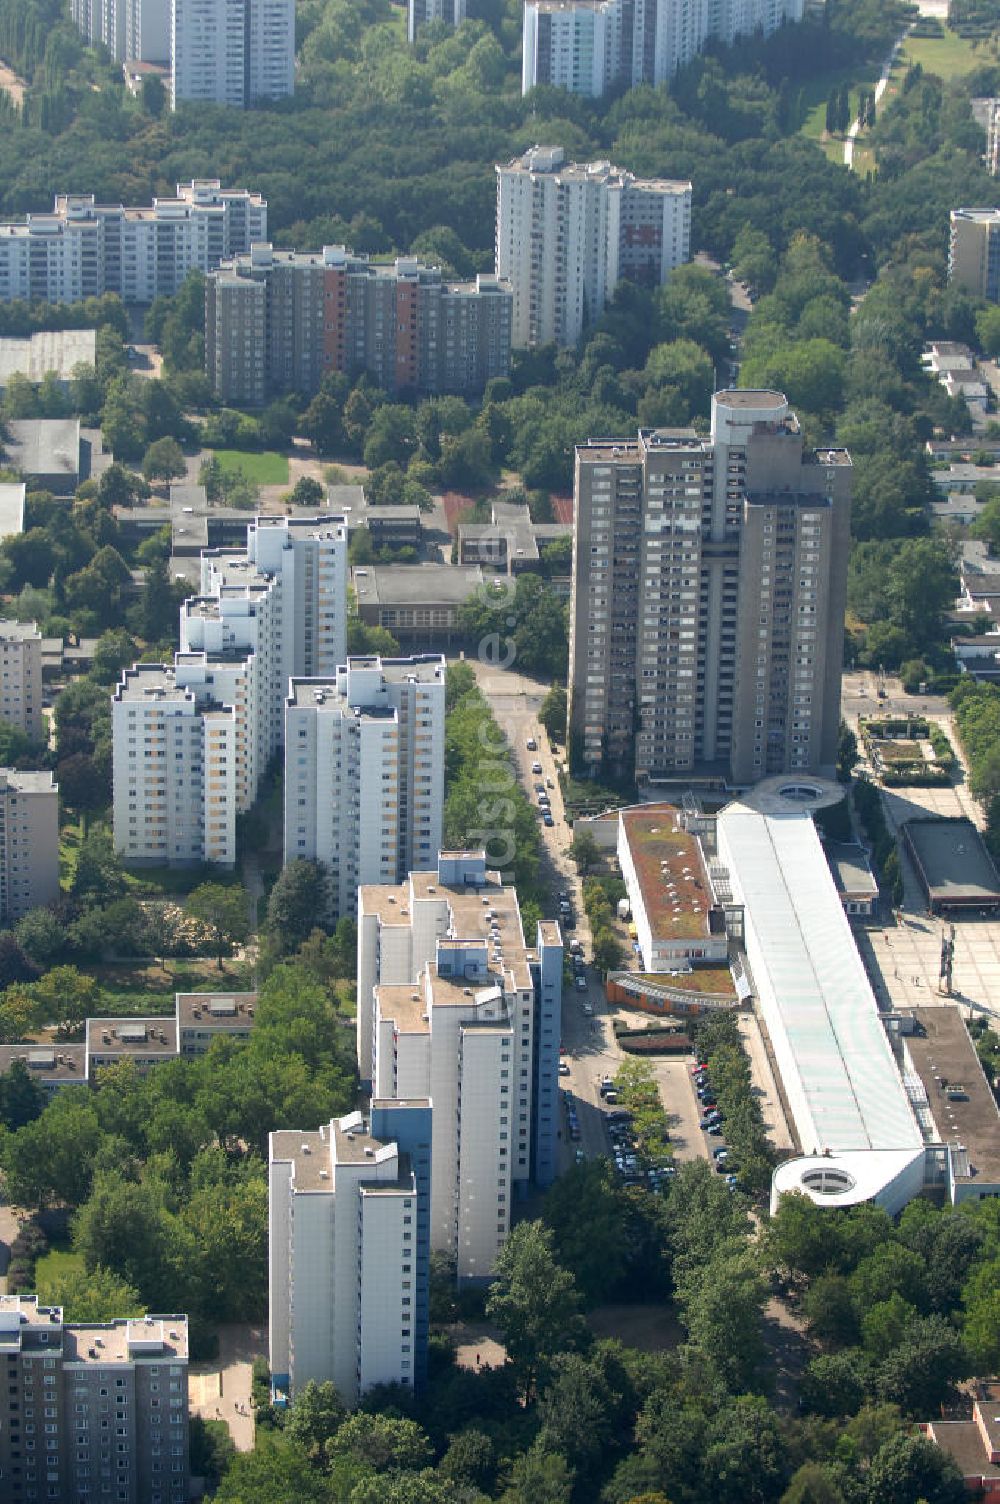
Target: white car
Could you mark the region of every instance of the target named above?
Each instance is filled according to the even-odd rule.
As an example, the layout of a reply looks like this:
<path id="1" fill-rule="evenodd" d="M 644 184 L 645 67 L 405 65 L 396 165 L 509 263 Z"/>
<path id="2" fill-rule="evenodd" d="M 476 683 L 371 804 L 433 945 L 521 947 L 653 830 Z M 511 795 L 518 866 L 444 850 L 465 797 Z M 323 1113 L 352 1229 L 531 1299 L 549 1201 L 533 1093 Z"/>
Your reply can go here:
<path id="1" fill-rule="evenodd" d="M 533 736 L 529 736 L 526 742 L 526 748 L 530 751 L 537 751 L 537 741 Z"/>
<path id="2" fill-rule="evenodd" d="M 589 1001 L 582 1004 L 582 1010 L 585 1016 L 592 1017 L 594 1010 L 592 1005 Z"/>
<path id="3" fill-rule="evenodd" d="M 568 1076 L 570 1073 L 570 1067 L 566 1061 L 560 1059 L 558 1070 L 559 1076 Z"/>
<path id="4" fill-rule="evenodd" d="M 531 766 L 531 770 L 532 774 L 541 774 L 543 770 L 540 761 L 534 761 Z"/>

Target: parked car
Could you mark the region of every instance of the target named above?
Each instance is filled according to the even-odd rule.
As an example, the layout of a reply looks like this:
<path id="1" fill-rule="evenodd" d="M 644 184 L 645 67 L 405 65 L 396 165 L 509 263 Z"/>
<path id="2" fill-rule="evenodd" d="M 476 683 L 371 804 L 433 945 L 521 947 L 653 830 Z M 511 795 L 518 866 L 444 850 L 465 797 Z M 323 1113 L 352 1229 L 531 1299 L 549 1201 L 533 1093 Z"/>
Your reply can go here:
<path id="1" fill-rule="evenodd" d="M 526 748 L 530 751 L 536 751 L 538 746 L 537 741 L 533 736 L 528 736 L 526 743 Z"/>
<path id="2" fill-rule="evenodd" d="M 582 1006 L 582 1010 L 585 1016 L 590 1017 L 592 1016 L 594 1011 L 593 1006 L 590 1002 L 585 1002 Z"/>
<path id="3" fill-rule="evenodd" d="M 581 992 L 587 992 L 587 982 L 585 976 L 577 975 L 575 978 L 575 985 L 577 990 Z"/>
<path id="4" fill-rule="evenodd" d="M 558 1070 L 559 1075 L 565 1076 L 570 1074 L 570 1065 L 564 1060 L 560 1060 Z"/>
<path id="5" fill-rule="evenodd" d="M 537 775 L 542 774 L 543 770 L 540 762 L 536 760 L 532 763 L 531 768 L 532 774 Z"/>
<path id="6" fill-rule="evenodd" d="M 550 827 L 554 826 L 554 820 L 550 812 L 546 810 L 542 814 L 543 823 L 546 827 Z"/>
<path id="7" fill-rule="evenodd" d="M 720 1136 L 722 1132 L 722 1124 L 717 1122 L 710 1124 L 707 1130 L 707 1133 L 712 1136 Z"/>
<path id="8" fill-rule="evenodd" d="M 577 1164 L 585 1163 L 586 1159 L 585 1153 L 580 1147 L 575 1152 L 575 1159 Z"/>

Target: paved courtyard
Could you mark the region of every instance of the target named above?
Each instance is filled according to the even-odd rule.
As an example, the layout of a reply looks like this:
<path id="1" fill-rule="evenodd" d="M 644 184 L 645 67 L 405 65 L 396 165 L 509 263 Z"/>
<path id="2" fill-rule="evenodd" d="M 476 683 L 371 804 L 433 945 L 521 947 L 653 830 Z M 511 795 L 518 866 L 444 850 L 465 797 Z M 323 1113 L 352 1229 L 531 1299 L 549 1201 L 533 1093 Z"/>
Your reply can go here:
<path id="1" fill-rule="evenodd" d="M 942 938 L 950 932 L 951 921 L 927 914 L 926 900 L 909 859 L 901 849 L 900 858 L 904 882 L 904 899 L 898 923 L 881 928 L 856 928 L 859 946 L 881 1006 L 895 1008 L 926 1006 L 948 1000 L 938 989 Z M 952 999 L 967 1004 L 972 1011 L 991 1014 L 1000 1023 L 1000 918 L 956 917 Z M 881 789 L 887 819 L 895 835 L 906 820 L 927 815 L 969 818 L 980 830 L 984 824 L 983 811 L 967 789 L 964 772 L 960 771 L 950 787 Z M 904 696 L 897 681 L 889 680 L 887 702 L 876 701 L 871 675 L 845 675 L 843 705 L 845 717 L 857 728 L 858 714 L 923 713 L 943 728 L 959 756 L 961 747 L 946 702 L 927 696 Z"/>

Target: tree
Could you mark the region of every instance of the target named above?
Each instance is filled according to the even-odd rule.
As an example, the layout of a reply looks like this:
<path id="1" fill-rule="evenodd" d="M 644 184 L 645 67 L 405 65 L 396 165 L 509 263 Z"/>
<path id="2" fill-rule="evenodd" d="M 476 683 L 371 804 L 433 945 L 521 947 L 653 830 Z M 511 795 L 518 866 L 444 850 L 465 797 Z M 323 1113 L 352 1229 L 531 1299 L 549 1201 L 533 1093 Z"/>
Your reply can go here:
<path id="1" fill-rule="evenodd" d="M 95 647 L 92 674 L 96 682 L 108 685 L 116 682 L 123 668 L 135 662 L 138 655 L 137 645 L 128 632 L 122 629 L 107 631 L 101 635 Z"/>
<path id="2" fill-rule="evenodd" d="M 615 970 L 621 965 L 622 949 L 618 938 L 610 928 L 601 926 L 594 931 L 592 951 L 594 966 L 601 972 L 609 972 Z"/>
<path id="3" fill-rule="evenodd" d="M 223 957 L 232 946 L 245 940 L 250 932 L 249 895 L 241 885 L 227 885 L 209 882 L 195 888 L 186 901 L 187 912 L 211 931 L 219 970 L 223 969 Z"/>
<path id="4" fill-rule="evenodd" d="M 579 1299 L 572 1276 L 556 1263 L 552 1250 L 552 1233 L 540 1222 L 522 1222 L 513 1228 L 496 1262 L 494 1281 L 490 1287 L 486 1305 L 487 1314 L 501 1327 L 508 1356 L 525 1399 L 530 1400 L 556 1354 L 576 1347 L 582 1332 L 582 1322 L 578 1313 Z"/>
<path id="5" fill-rule="evenodd" d="M 90 1272 L 82 1274 L 77 1270 L 40 1276 L 36 1285 L 39 1302 L 63 1307 L 65 1320 L 73 1322 L 102 1323 L 125 1317 L 143 1316 L 146 1308 L 135 1289 L 108 1269 L 98 1266 Z"/>
<path id="6" fill-rule="evenodd" d="M 347 1454 L 381 1472 L 401 1470 L 416 1470 L 430 1463 L 432 1453 L 428 1438 L 415 1421 L 382 1414 L 355 1412 L 340 1425 L 329 1448 L 331 1454 Z"/>
<path id="7" fill-rule="evenodd" d="M 579 873 L 584 877 L 600 860 L 600 849 L 594 836 L 589 829 L 581 827 L 575 830 L 569 849 L 569 853 L 575 864 Z"/>
<path id="8" fill-rule="evenodd" d="M 333 1439 L 346 1418 L 348 1410 L 332 1382 L 317 1383 L 310 1380 L 295 1397 L 295 1401 L 285 1427 L 285 1434 L 304 1449 L 313 1460 L 321 1458 L 327 1443 Z"/>
<path id="9" fill-rule="evenodd" d="M 142 79 L 141 99 L 143 111 L 153 119 L 159 119 L 166 107 L 168 97 L 162 79 L 155 75 L 150 75 Z"/>
<path id="10" fill-rule="evenodd" d="M 839 1486 L 827 1470 L 821 1464 L 810 1462 L 800 1467 L 793 1476 L 779 1504 L 845 1504 L 845 1497 Z"/>
<path id="11" fill-rule="evenodd" d="M 142 472 L 145 478 L 152 481 L 157 479 L 167 481 L 186 475 L 186 463 L 183 452 L 175 439 L 168 435 L 155 440 L 147 447 L 142 463 Z"/>
<path id="12" fill-rule="evenodd" d="M 872 1461 L 868 1477 L 868 1498 L 871 1504 L 912 1504 L 918 1500 L 925 1504 L 960 1504 L 968 1497 L 961 1473 L 949 1455 L 935 1443 L 921 1435 L 900 1433 L 887 1440 Z"/>
<path id="13" fill-rule="evenodd" d="M 333 1495 L 325 1476 L 314 1468 L 304 1450 L 284 1436 L 263 1431 L 259 1436 L 253 1451 L 236 1454 L 215 1495 L 217 1504 L 333 1504 Z"/>
<path id="14" fill-rule="evenodd" d="M 764 1399 L 757 1395 L 739 1394 L 731 1402 L 723 1406 L 710 1422 L 705 1437 L 704 1471 L 706 1477 L 713 1480 L 712 1497 L 721 1504 L 764 1504 L 774 1498 L 787 1478 L 787 1451 L 775 1416 Z"/>
<path id="15" fill-rule="evenodd" d="M 35 981 L 38 976 L 38 969 L 23 949 L 14 931 L 3 929 L 0 933 L 0 990 L 5 989 L 15 984 Z"/>
<path id="16" fill-rule="evenodd" d="M 553 685 L 547 693 L 539 711 L 539 719 L 549 736 L 551 741 L 559 743 L 565 742 L 567 731 L 568 702 L 566 688 L 561 685 Z"/>
<path id="17" fill-rule="evenodd" d="M 502 1504 L 571 1504 L 573 1476 L 564 1457 L 544 1450 L 537 1440 L 528 1451 L 516 1458 L 510 1470 L 507 1486 L 500 1498 Z"/>
<path id="18" fill-rule="evenodd" d="M 299 477 L 289 495 L 288 499 L 290 506 L 320 508 L 325 504 L 326 496 L 324 488 L 321 483 L 312 477 L 304 475 Z"/>
<path id="19" fill-rule="evenodd" d="M 39 1117 L 44 1107 L 42 1090 L 31 1076 L 26 1063 L 20 1059 L 14 1059 L 6 1073 L 0 1077 L 0 1120 L 7 1129 L 14 1131 Z"/>
<path id="20" fill-rule="evenodd" d="M 178 606 L 188 588 L 185 582 L 175 582 L 171 580 L 166 560 L 161 558 L 152 561 L 147 565 L 141 599 L 137 608 L 136 624 L 143 639 L 149 644 L 176 639 Z M 134 620 L 130 612 L 129 621 Z"/>
<path id="21" fill-rule="evenodd" d="M 91 1166 L 101 1140 L 101 1130 L 91 1097 L 70 1090 L 57 1095 L 47 1106 L 43 1114 L 7 1137 L 0 1146 L 0 1155 L 6 1179 L 7 1198 L 12 1205 L 36 1207 L 59 1201 L 75 1207 L 86 1199 L 90 1188 Z"/>
<path id="22" fill-rule="evenodd" d="M 66 946 L 66 934 L 65 927 L 50 908 L 33 908 L 16 925 L 15 933 L 21 947 L 37 966 L 48 967 L 61 956 Z"/>
<path id="23" fill-rule="evenodd" d="M 84 903 L 107 905 L 124 895 L 126 888 L 125 875 L 112 843 L 111 837 L 105 829 L 88 830 L 81 843 L 71 887 L 72 897 Z"/>
<path id="24" fill-rule="evenodd" d="M 846 722 L 842 721 L 840 728 L 837 753 L 837 779 L 844 783 L 849 783 L 851 779 L 851 774 L 859 758 L 856 734 L 849 727 Z"/>
<path id="25" fill-rule="evenodd" d="M 267 926 L 269 942 L 276 955 L 286 955 L 295 950 L 303 943 L 328 910 L 327 879 L 325 871 L 319 863 L 295 858 L 283 868 L 271 891 L 267 912 Z"/>

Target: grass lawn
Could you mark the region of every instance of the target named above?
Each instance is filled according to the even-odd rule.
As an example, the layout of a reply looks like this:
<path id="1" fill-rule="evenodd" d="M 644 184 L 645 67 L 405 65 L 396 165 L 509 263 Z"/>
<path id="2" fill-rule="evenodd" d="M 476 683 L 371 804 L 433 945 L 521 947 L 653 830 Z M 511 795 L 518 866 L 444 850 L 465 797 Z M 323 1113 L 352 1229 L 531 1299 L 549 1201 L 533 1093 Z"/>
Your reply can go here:
<path id="1" fill-rule="evenodd" d="M 67 1279 L 80 1280 L 84 1277 L 85 1269 L 83 1256 L 74 1252 L 57 1249 L 52 1249 L 37 1260 L 35 1286 L 40 1292 L 57 1281 Z"/>
<path id="2" fill-rule="evenodd" d="M 986 50 L 977 51 L 973 43 L 964 39 L 956 33 L 947 30 L 942 38 L 928 38 L 910 37 L 905 44 L 902 55 L 903 68 L 919 63 L 925 72 L 933 73 L 946 80 L 962 75 L 990 60 Z"/>
<path id="3" fill-rule="evenodd" d="M 66 890 L 71 886 L 76 869 L 82 837 L 82 826 L 79 820 L 66 820 L 60 828 L 59 845 L 59 869 L 60 885 Z"/>
<path id="4" fill-rule="evenodd" d="M 234 471 L 240 468 L 253 481 L 260 485 L 287 485 L 289 480 L 289 464 L 286 456 L 272 451 L 244 451 L 220 449 L 213 452 L 223 471 Z"/>
<path id="5" fill-rule="evenodd" d="M 865 69 L 860 75 L 853 69 L 840 69 L 825 74 L 808 82 L 802 89 L 808 113 L 799 132 L 820 142 L 825 131 L 827 102 L 831 91 L 848 83 L 852 120 L 856 117 L 860 94 L 863 88 L 873 89 L 877 81 L 877 74 Z M 831 144 L 839 145 L 841 162 L 843 137 L 831 138 Z"/>

